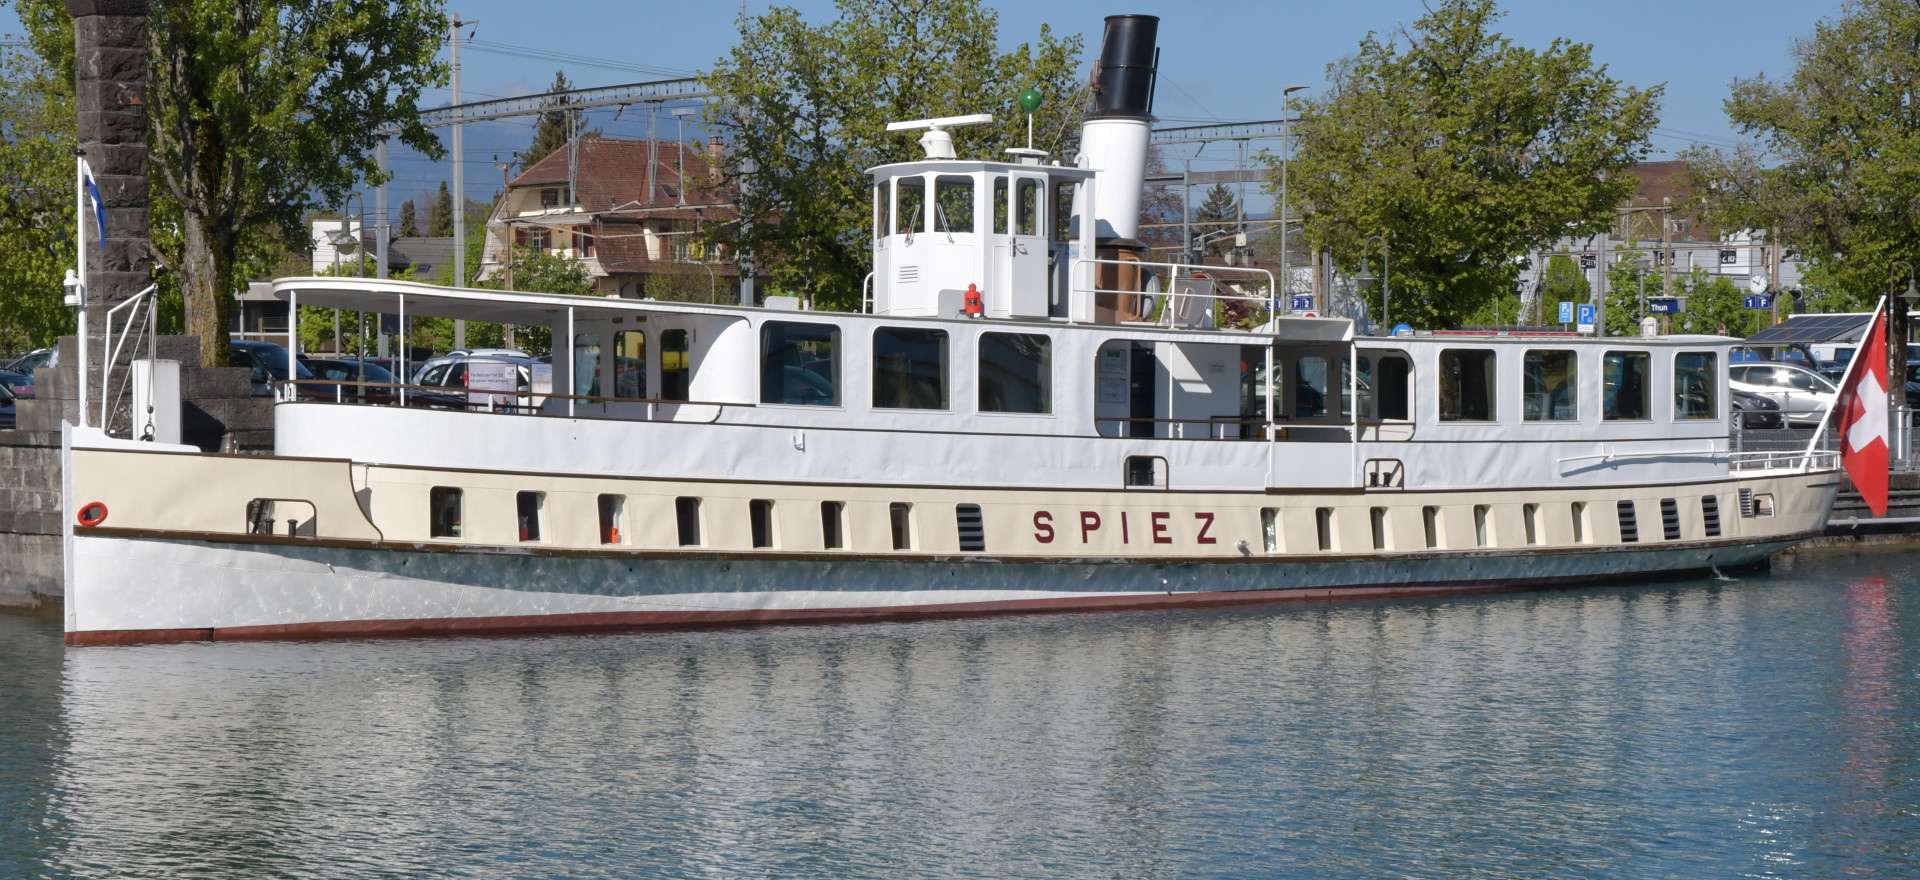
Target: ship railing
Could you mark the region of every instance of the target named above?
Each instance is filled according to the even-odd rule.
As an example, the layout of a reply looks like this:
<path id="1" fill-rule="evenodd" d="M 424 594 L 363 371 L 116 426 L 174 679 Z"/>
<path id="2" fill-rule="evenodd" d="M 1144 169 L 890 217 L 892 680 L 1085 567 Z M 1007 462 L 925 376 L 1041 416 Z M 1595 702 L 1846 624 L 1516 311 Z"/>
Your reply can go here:
<path id="1" fill-rule="evenodd" d="M 395 406 L 526 416 L 548 415 L 542 408 L 549 399 L 569 402 L 568 416 L 591 414 L 579 405 L 600 406 L 600 414 L 640 421 L 716 421 L 725 407 L 752 408 L 756 404 L 748 403 L 585 395 L 544 392 L 476 389 L 459 386 L 426 386 L 392 382 L 317 379 L 276 381 L 278 400 L 356 405 Z M 712 415 L 704 419 L 675 418 L 687 408 L 712 407 Z M 627 410 L 615 414 L 610 408 L 614 404 L 645 407 L 637 413 Z"/>
<path id="2" fill-rule="evenodd" d="M 1145 296 L 1165 299 L 1165 306 L 1154 323 L 1170 326 L 1201 326 L 1213 302 L 1246 302 L 1265 309 L 1274 317 L 1290 314 L 1287 303 L 1281 301 L 1274 275 L 1271 271 L 1254 267 L 1218 266 L 1081 257 L 1072 260 L 1072 291 L 1075 296 L 1109 294 Z M 1105 265 L 1142 269 L 1166 269 L 1163 290 L 1155 291 L 1098 288 L 1096 283 L 1082 287 L 1081 277 L 1093 272 L 1097 280 L 1097 267 Z M 1214 292 L 1204 293 L 1182 292 L 1177 287 L 1179 281 L 1200 278 L 1212 281 L 1217 274 L 1241 275 L 1252 279 L 1265 278 L 1265 295 Z"/>
<path id="3" fill-rule="evenodd" d="M 1752 472 L 1803 472 L 1819 469 L 1832 469 L 1840 467 L 1839 452 L 1828 450 L 1811 450 L 1795 449 L 1728 453 L 1729 469 L 1735 473 Z"/>

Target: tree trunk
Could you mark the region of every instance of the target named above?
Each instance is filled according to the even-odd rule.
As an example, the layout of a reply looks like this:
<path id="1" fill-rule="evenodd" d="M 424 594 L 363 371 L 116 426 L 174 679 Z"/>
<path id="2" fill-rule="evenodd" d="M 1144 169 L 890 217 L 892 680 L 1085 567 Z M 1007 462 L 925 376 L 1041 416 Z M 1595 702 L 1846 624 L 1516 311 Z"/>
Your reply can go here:
<path id="1" fill-rule="evenodd" d="M 205 217 L 189 210 L 182 215 L 183 255 L 178 273 L 183 299 L 187 334 L 200 340 L 202 367 L 224 367 L 229 365 L 229 348 L 232 302 L 232 259 L 206 224 Z"/>

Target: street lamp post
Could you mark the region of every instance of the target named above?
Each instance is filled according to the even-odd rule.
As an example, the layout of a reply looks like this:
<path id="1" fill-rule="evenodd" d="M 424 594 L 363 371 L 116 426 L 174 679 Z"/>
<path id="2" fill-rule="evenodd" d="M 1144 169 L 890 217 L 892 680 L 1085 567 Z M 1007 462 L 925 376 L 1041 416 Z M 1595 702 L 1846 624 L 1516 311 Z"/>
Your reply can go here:
<path id="1" fill-rule="evenodd" d="M 1382 292 L 1383 304 L 1381 320 L 1381 326 L 1388 328 L 1388 334 L 1392 335 L 1390 316 L 1390 241 L 1385 235 L 1375 235 L 1363 240 L 1361 256 L 1361 276 L 1368 275 L 1367 256 L 1371 244 L 1378 240 L 1382 250 L 1383 266 L 1380 278 L 1380 288 Z"/>
<path id="2" fill-rule="evenodd" d="M 1290 156 L 1290 144 L 1288 98 L 1295 92 L 1307 89 L 1307 85 L 1289 85 L 1282 88 L 1282 174 L 1280 232 L 1280 290 L 1275 293 L 1283 298 L 1290 289 L 1290 276 L 1288 266 L 1288 251 L 1287 228 L 1290 212 L 1288 196 L 1288 164 Z M 1285 306 L 1291 312 L 1291 302 L 1288 296 Z"/>

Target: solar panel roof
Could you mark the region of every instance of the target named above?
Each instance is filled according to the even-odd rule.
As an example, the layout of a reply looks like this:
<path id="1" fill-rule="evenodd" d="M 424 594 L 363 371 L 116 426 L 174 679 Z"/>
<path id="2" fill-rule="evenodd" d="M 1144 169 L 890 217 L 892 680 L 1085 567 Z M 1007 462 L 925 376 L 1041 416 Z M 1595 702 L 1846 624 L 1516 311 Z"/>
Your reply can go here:
<path id="1" fill-rule="evenodd" d="M 1773 345 L 1838 341 L 1849 341 L 1860 333 L 1871 316 L 1867 314 L 1817 314 L 1790 316 L 1785 322 L 1765 328 L 1746 339 L 1748 345 Z"/>

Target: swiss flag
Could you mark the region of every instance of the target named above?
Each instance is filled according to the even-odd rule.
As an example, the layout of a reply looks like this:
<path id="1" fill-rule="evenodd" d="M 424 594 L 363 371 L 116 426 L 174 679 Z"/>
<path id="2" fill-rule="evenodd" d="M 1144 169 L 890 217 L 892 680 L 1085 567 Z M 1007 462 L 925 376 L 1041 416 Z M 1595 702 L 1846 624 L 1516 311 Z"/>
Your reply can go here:
<path id="1" fill-rule="evenodd" d="M 1841 460 L 1855 487 L 1876 516 L 1884 515 L 1888 506 L 1889 472 L 1889 426 L 1887 386 L 1887 358 L 1885 336 L 1885 300 L 1867 328 L 1860 350 L 1853 357 L 1852 368 L 1847 372 L 1833 410 L 1837 415 L 1837 431 L 1842 439 Z"/>

